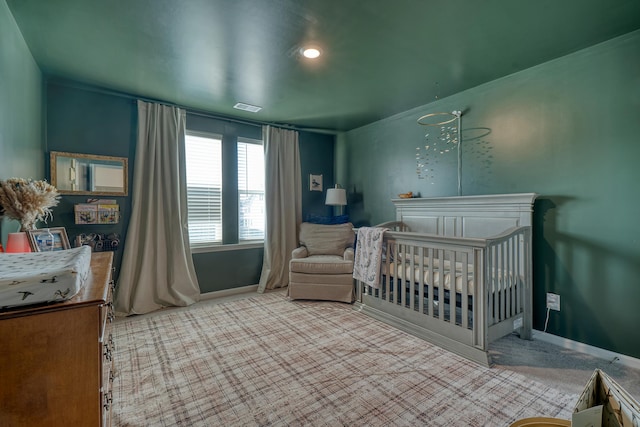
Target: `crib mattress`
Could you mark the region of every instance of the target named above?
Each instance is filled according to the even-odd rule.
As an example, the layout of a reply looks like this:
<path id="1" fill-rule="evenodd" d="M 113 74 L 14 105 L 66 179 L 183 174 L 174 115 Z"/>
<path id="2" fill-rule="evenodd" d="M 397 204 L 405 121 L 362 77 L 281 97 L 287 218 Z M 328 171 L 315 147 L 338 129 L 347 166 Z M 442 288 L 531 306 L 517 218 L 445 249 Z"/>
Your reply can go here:
<path id="1" fill-rule="evenodd" d="M 425 269 L 422 280 L 423 284 L 432 284 L 436 288 L 442 287 L 446 290 L 451 290 L 452 276 L 454 276 L 455 290 L 456 293 L 462 293 L 462 287 L 465 282 L 461 273 L 452 273 L 446 270 L 441 272 L 438 270 L 433 270 L 433 284 L 430 279 L 428 271 Z M 397 264 L 401 268 L 397 268 L 395 263 L 391 263 L 387 272 L 387 266 L 383 264 L 383 274 L 387 274 L 392 277 L 396 277 L 399 279 L 407 279 L 411 278 L 416 283 L 420 281 L 421 272 L 419 268 L 415 267 L 412 275 L 410 264 Z M 471 274 L 466 280 L 467 286 L 467 293 L 473 296 L 475 289 L 475 283 Z"/>
<path id="2" fill-rule="evenodd" d="M 87 246 L 59 251 L 18 254 L 0 254 L 0 308 L 11 307 L 57 301 L 64 301 L 76 295 L 84 285 L 90 272 L 91 249 Z"/>
<path id="3" fill-rule="evenodd" d="M 393 263 L 383 264 L 382 269 L 383 275 L 387 275 L 402 280 L 413 280 L 414 283 L 422 283 L 426 285 L 431 285 L 435 288 L 443 288 L 444 290 L 451 291 L 455 290 L 456 293 L 461 294 L 463 290 L 463 286 L 466 282 L 467 295 L 475 295 L 475 283 L 473 277 L 473 265 L 468 265 L 466 281 L 463 276 L 461 266 L 456 266 L 456 272 L 451 272 L 445 264 L 445 269 L 433 268 L 433 280 L 431 280 L 429 272 L 426 266 L 422 272 L 418 265 L 414 265 L 413 275 L 411 269 L 411 264 L 407 262 L 405 263 Z M 508 288 L 510 283 L 514 284 L 524 279 L 510 272 L 504 273 L 498 270 L 492 277 L 503 284 L 500 289 Z"/>

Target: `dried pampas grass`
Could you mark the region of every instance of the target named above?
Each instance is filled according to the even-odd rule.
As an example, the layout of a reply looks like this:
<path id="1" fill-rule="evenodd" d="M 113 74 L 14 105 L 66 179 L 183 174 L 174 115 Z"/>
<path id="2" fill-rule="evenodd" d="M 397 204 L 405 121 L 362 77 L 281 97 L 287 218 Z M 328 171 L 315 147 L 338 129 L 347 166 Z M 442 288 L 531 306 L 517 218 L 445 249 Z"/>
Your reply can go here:
<path id="1" fill-rule="evenodd" d="M 43 180 L 36 181 L 17 178 L 11 178 L 6 180 L 0 181 L 0 204 L 4 210 L 4 215 L 17 220 L 21 223 L 22 230 L 33 230 L 37 221 L 46 221 L 53 218 L 52 212 L 50 208 L 57 205 L 60 197 L 56 188 Z"/>

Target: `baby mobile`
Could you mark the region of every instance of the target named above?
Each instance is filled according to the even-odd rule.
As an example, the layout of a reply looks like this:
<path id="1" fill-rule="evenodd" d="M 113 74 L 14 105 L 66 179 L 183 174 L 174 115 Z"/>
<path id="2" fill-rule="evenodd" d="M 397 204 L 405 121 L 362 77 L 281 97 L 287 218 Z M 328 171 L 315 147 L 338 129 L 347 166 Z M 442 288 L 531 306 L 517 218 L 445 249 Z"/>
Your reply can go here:
<path id="1" fill-rule="evenodd" d="M 439 112 L 427 114 L 421 117 L 417 120 L 418 124 L 429 128 L 425 136 L 424 146 L 418 146 L 416 149 L 416 172 L 419 178 L 428 180 L 434 185 L 434 169 L 440 157 L 454 150 L 457 150 L 458 158 L 458 195 L 462 195 L 461 182 L 461 130 L 460 126 L 462 111 L 453 111 L 451 112 Z"/>

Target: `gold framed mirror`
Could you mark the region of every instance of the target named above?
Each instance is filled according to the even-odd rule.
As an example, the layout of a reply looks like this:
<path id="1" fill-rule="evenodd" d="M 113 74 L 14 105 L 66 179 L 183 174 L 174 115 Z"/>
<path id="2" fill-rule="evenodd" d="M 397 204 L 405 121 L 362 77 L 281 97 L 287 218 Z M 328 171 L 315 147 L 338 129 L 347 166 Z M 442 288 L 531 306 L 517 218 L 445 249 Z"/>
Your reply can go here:
<path id="1" fill-rule="evenodd" d="M 128 159 L 124 157 L 119 157 L 50 151 L 50 166 L 51 184 L 56 187 L 60 194 L 82 195 L 128 196 Z"/>

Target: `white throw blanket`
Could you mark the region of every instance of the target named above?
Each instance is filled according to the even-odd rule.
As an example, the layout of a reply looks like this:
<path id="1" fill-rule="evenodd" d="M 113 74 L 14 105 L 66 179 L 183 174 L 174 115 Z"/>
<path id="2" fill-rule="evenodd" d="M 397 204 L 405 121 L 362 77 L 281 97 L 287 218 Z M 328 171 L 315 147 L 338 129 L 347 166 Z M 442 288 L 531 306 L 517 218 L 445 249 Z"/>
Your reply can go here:
<path id="1" fill-rule="evenodd" d="M 379 288 L 379 280 L 384 232 L 388 230 L 387 228 L 375 227 L 360 227 L 358 230 L 354 264 L 353 277 L 374 288 Z"/>

